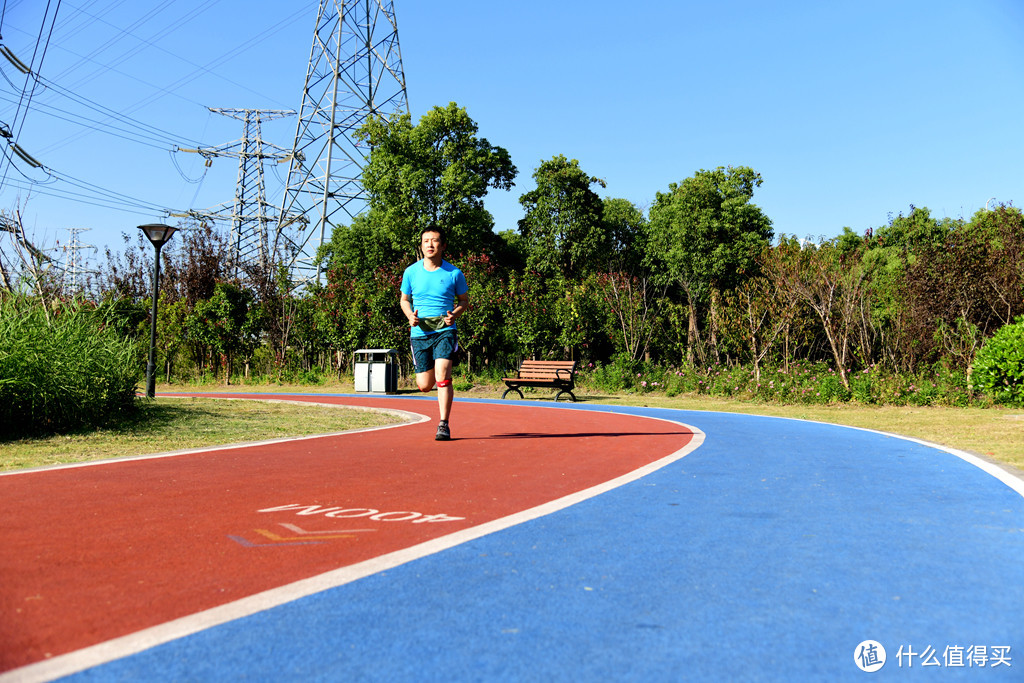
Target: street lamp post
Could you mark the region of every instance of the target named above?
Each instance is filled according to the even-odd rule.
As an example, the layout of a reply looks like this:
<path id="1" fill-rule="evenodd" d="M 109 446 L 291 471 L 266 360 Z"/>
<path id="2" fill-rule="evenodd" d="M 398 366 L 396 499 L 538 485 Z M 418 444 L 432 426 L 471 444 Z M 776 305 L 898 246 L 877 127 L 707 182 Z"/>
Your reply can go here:
<path id="1" fill-rule="evenodd" d="M 156 254 L 153 281 L 151 320 L 151 334 L 149 354 L 147 369 L 146 392 L 147 398 L 155 398 L 155 365 L 157 309 L 160 271 L 160 252 L 162 247 L 171 237 L 177 228 L 161 224 L 146 224 L 138 227 L 155 247 Z"/>

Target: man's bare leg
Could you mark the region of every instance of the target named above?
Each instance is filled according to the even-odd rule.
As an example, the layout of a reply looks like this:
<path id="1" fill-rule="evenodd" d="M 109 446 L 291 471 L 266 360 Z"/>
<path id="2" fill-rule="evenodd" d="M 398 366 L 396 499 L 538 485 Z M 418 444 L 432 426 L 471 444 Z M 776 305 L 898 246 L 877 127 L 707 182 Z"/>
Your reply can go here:
<path id="1" fill-rule="evenodd" d="M 449 359 L 436 359 L 434 372 L 430 373 L 438 378 L 438 390 L 439 412 L 440 420 L 444 422 L 448 421 L 453 403 L 454 391 L 451 382 L 452 361 Z"/>
<path id="2" fill-rule="evenodd" d="M 417 388 L 422 392 L 427 392 L 433 389 L 435 385 L 435 370 L 433 369 L 424 372 L 416 373 Z"/>

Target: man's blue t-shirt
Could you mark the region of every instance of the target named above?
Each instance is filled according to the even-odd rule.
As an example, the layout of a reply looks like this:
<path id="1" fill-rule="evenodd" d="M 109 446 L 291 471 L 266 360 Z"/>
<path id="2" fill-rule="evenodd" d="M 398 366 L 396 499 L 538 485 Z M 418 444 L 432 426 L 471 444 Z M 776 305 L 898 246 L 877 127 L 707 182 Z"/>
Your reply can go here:
<path id="1" fill-rule="evenodd" d="M 403 274 L 401 292 L 411 298 L 413 310 L 417 310 L 419 319 L 443 316 L 455 307 L 455 297 L 468 293 L 468 285 L 462 272 L 456 267 L 446 261 L 442 261 L 441 267 L 433 271 L 428 271 L 425 267 L 425 260 L 421 260 L 406 268 Z M 436 331 L 427 331 L 419 327 L 411 327 L 411 337 L 421 337 L 436 333 Z M 455 322 L 447 329 L 455 329 Z"/>

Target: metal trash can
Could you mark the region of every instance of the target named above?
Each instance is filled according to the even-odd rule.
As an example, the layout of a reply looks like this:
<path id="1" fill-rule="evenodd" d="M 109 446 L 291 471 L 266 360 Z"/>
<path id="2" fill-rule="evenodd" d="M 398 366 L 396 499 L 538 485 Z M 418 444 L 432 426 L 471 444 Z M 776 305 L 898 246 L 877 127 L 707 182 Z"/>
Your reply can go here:
<path id="1" fill-rule="evenodd" d="M 396 349 L 361 349 L 354 352 L 354 380 L 356 392 L 387 393 L 397 393 L 397 359 L 398 353 Z"/>

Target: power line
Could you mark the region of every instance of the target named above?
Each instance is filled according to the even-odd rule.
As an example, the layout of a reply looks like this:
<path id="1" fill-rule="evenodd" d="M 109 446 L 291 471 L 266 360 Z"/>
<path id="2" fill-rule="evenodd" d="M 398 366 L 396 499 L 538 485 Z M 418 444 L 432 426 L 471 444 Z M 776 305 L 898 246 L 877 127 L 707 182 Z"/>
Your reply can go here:
<path id="1" fill-rule="evenodd" d="M 107 134 L 127 141 L 145 145 L 159 149 L 166 149 L 184 139 L 165 132 L 153 133 L 147 133 L 145 124 L 134 125 L 133 120 L 126 117 L 117 117 L 124 123 L 124 127 L 112 124 L 107 121 L 89 118 L 48 104 L 37 103 L 35 111 L 41 114 L 95 131 Z M 14 101 L 0 93 L 0 101 Z"/>
<path id="2" fill-rule="evenodd" d="M 303 8 L 281 23 L 272 25 L 260 33 L 248 38 L 246 42 L 201 66 L 197 65 L 196 69 L 169 85 L 166 90 L 176 89 L 191 82 L 202 75 L 207 74 L 215 75 L 212 69 L 234 58 L 257 45 L 263 44 L 279 31 L 283 25 L 289 24 L 306 15 L 307 10 Z M 164 94 L 159 94 L 142 100 L 135 105 L 132 110 L 148 105 Z M 247 88 L 251 92 L 256 92 Z"/>
<path id="3" fill-rule="evenodd" d="M 308 16 L 309 8 L 297 8 L 259 33 L 247 36 L 245 42 L 200 65 L 162 48 L 154 42 L 159 34 L 148 37 L 136 34 L 172 5 L 161 0 L 146 8 L 144 15 L 125 29 L 120 29 L 103 18 L 128 1 L 82 3 L 88 12 L 71 0 L 47 0 L 44 18 L 27 71 L 25 86 L 20 88 L 11 82 L 11 93 L 0 92 L 0 102 L 13 106 L 16 92 L 22 103 L 13 131 L 22 132 L 28 107 L 56 122 L 74 123 L 87 135 L 94 131 L 148 147 L 165 149 L 191 144 L 197 148 L 205 146 L 200 142 L 144 123 L 129 115 L 168 95 L 191 101 L 177 92 L 198 78 L 209 74 L 258 95 L 255 90 L 216 73 L 222 65 L 251 49 L 272 44 L 280 29 Z M 47 163 L 29 163 L 13 132 L 6 145 L 0 143 L 0 162 L 4 169 L 0 188 L 5 184 L 16 190 L 119 211 L 170 213 L 170 209 L 57 171 Z M 38 66 L 50 45 L 64 51 L 63 40 L 99 23 L 114 27 L 120 33 L 79 59 L 76 66 L 91 65 L 96 68 L 69 81 L 65 78 L 74 73 L 76 68 L 61 69 L 58 80 L 41 77 Z M 117 63 L 103 64 L 97 58 L 117 54 L 121 63 L 146 47 L 158 50 L 196 68 L 161 88 L 117 69 Z M 145 84 L 154 90 L 150 95 L 116 111 L 75 92 L 81 85 L 102 71 L 115 73 Z M 193 22 L 198 15 L 222 0 L 205 0 L 174 19 L 163 13 L 161 35 Z M 129 36 L 138 41 L 138 46 L 115 53 L 110 49 Z M 79 134 L 51 143 L 42 149 L 43 155 L 83 135 Z M 207 172 L 193 180 L 177 169 L 182 178 L 195 184 L 197 197 Z M 0 15 L 0 25 L 7 29 L 19 30 L 4 23 Z M 7 80 L 13 71 L 8 67 L 3 75 Z M 36 130 L 37 123 L 34 118 L 28 129 Z M 4 0 L 4 13 L 13 3 Z M 57 9 L 61 10 L 61 20 L 57 21 Z"/>
<path id="4" fill-rule="evenodd" d="M 170 213 L 171 209 L 109 189 L 42 165 L 35 163 L 47 176 L 47 180 L 37 180 L 26 177 L 25 181 L 13 180 L 8 184 L 12 187 L 31 193 L 35 193 L 87 203 L 91 205 L 122 210 L 129 208 L 140 209 L 151 212 Z M 58 183 L 64 183 L 78 190 L 78 192 L 58 186 Z"/>
<path id="5" fill-rule="evenodd" d="M 140 200 L 128 198 L 124 200 L 116 200 L 112 198 L 104 199 L 103 194 L 98 195 L 94 193 L 78 192 L 57 188 L 49 184 L 32 182 L 28 183 L 18 180 L 12 180 L 8 182 L 8 186 L 27 192 L 31 195 L 39 194 L 107 209 L 132 213 L 146 212 L 167 215 L 172 209 L 163 207 Z M 112 194 L 116 194 L 109 191 L 103 191 Z"/>
<path id="6" fill-rule="evenodd" d="M 129 113 L 136 111 L 166 96 L 170 95 L 201 106 L 206 106 L 175 91 L 203 75 L 210 75 L 264 98 L 270 99 L 255 90 L 215 72 L 215 68 L 253 47 L 265 44 L 277 31 L 307 15 L 307 9 L 299 9 L 238 46 L 203 65 L 197 64 L 127 31 L 114 27 L 144 44 L 157 49 L 185 63 L 197 67 L 192 71 L 166 87 L 158 86 L 124 72 L 109 64 L 100 64 L 90 56 L 79 55 L 58 45 L 62 49 L 78 58 L 79 63 L 88 62 L 98 64 L 100 69 L 115 73 L 143 84 L 153 89 L 154 93 L 119 112 L 115 112 L 47 79 L 40 80 L 44 86 L 100 112 L 130 121 L 132 125 L 139 125 L 154 129 L 128 117 Z M 41 154 L 46 154 L 63 146 L 79 136 L 68 136 L 37 150 Z M 168 28 L 161 28 L 164 34 L 194 18 L 198 12 L 194 11 Z M 204 146 L 201 142 L 174 135 L 175 142 L 190 142 L 196 146 Z M 219 0 L 209 0 L 200 9 L 204 10 Z M 71 69 L 67 69 L 62 74 L 70 73 Z M 172 135 L 161 130 L 164 135 Z M 95 49 L 90 55 L 96 54 Z M 82 12 L 91 17 L 95 16 Z"/>
<path id="7" fill-rule="evenodd" d="M 26 71 L 26 80 L 21 92 L 15 115 L 10 127 L 13 144 L 16 145 L 35 91 L 36 81 L 30 77 L 32 70 L 38 71 L 41 67 L 46 55 L 53 29 L 60 6 L 61 0 L 58 0 L 52 16 L 49 15 L 51 0 L 47 0 L 47 4 L 31 61 Z M 50 17 L 50 26 L 42 52 L 37 63 L 36 59 L 47 21 L 47 17 Z M 5 155 L 8 163 L 4 165 L 3 173 L 0 177 L 0 188 L 2 188 L 10 167 L 10 158 Z M 22 114 L 22 104 L 24 104 L 24 114 Z M 28 90 L 28 96 L 26 101 L 26 90 Z M 31 82 L 31 89 L 28 88 Z"/>
<path id="8" fill-rule="evenodd" d="M 162 4 L 151 8 L 140 18 L 136 20 L 126 29 L 122 29 L 108 22 L 102 21 L 120 33 L 110 38 L 101 44 L 93 48 L 85 57 L 89 62 L 93 62 L 92 58 L 102 53 L 117 43 L 126 36 L 138 39 L 132 34 L 130 30 L 143 26 L 146 22 L 174 4 L 174 0 L 163 0 Z M 98 73 L 103 70 L 103 65 L 90 74 L 80 78 L 77 82 L 73 83 L 71 87 L 77 87 L 83 85 L 94 77 Z M 58 74 L 57 78 L 62 78 L 83 67 L 86 62 L 79 61 Z M 131 55 L 131 49 L 119 57 L 118 61 L 123 61 Z M 80 8 L 76 8 L 78 12 L 90 16 L 95 20 L 101 21 L 103 20 L 89 14 Z"/>
<path id="9" fill-rule="evenodd" d="M 32 72 L 40 70 L 49 46 L 57 14 L 62 0 L 57 0 L 57 5 L 50 20 L 50 27 L 37 64 L 36 57 L 39 51 L 39 47 L 46 24 L 46 19 L 49 14 L 50 0 L 48 0 L 36 45 L 26 76 L 26 81 L 21 91 L 21 95 L 12 124 L 13 135 L 15 139 L 19 137 L 34 95 L 37 81 L 31 77 Z M 24 115 L 18 121 L 22 108 L 22 104 L 28 89 L 27 100 L 24 104 Z M 31 88 L 28 87 L 31 82 Z"/>

